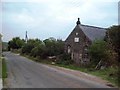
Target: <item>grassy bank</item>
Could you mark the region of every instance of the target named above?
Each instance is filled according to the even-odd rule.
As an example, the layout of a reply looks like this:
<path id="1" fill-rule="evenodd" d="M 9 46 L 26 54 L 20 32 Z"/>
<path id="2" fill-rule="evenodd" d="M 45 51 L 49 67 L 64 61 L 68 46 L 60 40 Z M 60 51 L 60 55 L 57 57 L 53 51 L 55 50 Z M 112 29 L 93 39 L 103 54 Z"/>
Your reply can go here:
<path id="1" fill-rule="evenodd" d="M 7 71 L 5 59 L 3 57 L 2 62 L 2 75 L 3 81 L 6 77 L 7 79 Z"/>

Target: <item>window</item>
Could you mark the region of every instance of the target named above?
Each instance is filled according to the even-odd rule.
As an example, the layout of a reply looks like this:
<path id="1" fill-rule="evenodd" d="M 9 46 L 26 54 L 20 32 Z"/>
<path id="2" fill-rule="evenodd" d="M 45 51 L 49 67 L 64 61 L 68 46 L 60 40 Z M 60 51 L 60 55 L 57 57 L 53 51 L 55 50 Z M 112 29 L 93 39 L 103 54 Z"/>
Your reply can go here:
<path id="1" fill-rule="evenodd" d="M 82 59 L 82 54 L 79 54 L 79 59 Z"/>
<path id="2" fill-rule="evenodd" d="M 68 48 L 68 51 L 66 52 L 71 53 L 71 47 L 70 46 L 66 47 Z"/>
<path id="3" fill-rule="evenodd" d="M 78 35 L 78 32 L 76 32 L 76 35 Z"/>
<path id="4" fill-rule="evenodd" d="M 77 37 L 75 37 L 74 40 L 74 42 L 79 42 L 79 38 Z"/>
<path id="5" fill-rule="evenodd" d="M 87 48 L 84 49 L 87 53 L 88 49 Z"/>

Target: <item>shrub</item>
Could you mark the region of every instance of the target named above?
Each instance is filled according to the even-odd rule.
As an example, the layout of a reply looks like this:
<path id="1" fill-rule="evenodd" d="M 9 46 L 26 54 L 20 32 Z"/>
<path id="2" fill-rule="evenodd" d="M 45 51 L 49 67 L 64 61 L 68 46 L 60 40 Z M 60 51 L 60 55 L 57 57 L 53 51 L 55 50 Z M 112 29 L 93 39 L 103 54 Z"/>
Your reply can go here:
<path id="1" fill-rule="evenodd" d="M 73 63 L 73 59 L 72 61 L 70 54 L 64 53 L 60 55 L 59 55 L 56 62 L 57 64 L 61 64 L 68 65 Z"/>

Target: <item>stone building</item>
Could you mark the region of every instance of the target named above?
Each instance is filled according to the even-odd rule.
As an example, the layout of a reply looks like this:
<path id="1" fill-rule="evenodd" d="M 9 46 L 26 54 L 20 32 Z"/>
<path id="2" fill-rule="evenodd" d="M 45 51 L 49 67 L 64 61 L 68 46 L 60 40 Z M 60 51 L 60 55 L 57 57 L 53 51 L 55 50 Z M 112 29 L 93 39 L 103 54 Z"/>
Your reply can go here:
<path id="1" fill-rule="evenodd" d="M 78 17 L 78 22 L 77 20 L 76 25 L 72 32 L 70 34 L 65 41 L 65 52 L 69 53 L 70 55 L 71 53 L 71 58 L 73 59 L 75 63 L 80 65 L 81 64 L 86 64 L 88 63 L 90 59 L 89 60 L 88 49 L 89 45 L 91 45 L 94 40 L 103 39 L 105 35 L 106 30 L 105 29 L 105 28 L 96 27 L 94 26 L 82 25 Z"/>

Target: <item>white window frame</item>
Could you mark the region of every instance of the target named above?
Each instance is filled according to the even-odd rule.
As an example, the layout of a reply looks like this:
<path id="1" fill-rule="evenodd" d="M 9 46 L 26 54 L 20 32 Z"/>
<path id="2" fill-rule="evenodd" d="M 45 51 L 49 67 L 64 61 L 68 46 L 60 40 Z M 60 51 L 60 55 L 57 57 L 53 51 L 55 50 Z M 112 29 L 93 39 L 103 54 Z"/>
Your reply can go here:
<path id="1" fill-rule="evenodd" d="M 77 37 L 75 37 L 74 40 L 74 42 L 79 42 L 79 38 Z"/>

